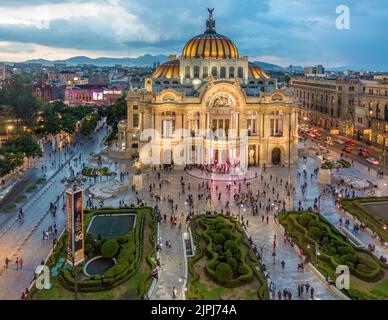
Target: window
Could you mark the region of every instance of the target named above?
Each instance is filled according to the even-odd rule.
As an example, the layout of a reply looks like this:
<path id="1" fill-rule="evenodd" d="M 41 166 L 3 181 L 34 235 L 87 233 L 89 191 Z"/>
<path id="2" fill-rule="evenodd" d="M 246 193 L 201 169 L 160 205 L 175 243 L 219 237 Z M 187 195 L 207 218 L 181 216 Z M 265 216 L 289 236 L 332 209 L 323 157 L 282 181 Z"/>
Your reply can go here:
<path id="1" fill-rule="evenodd" d="M 174 120 L 163 120 L 162 123 L 162 136 L 165 138 L 171 138 L 174 130 Z"/>
<path id="2" fill-rule="evenodd" d="M 243 78 L 243 68 L 242 67 L 238 67 L 238 78 Z"/>
<path id="3" fill-rule="evenodd" d="M 275 119 L 270 119 L 270 126 L 271 136 L 279 137 L 283 135 L 283 120 L 279 118 L 273 118 Z"/>
<path id="4" fill-rule="evenodd" d="M 133 110 L 138 110 L 138 105 L 134 105 L 133 108 Z"/>
<path id="5" fill-rule="evenodd" d="M 185 77 L 186 79 L 190 78 L 190 68 L 191 67 L 187 66 L 185 68 Z"/>
<path id="6" fill-rule="evenodd" d="M 133 114 L 133 126 L 134 128 L 138 128 L 139 126 L 139 114 L 135 113 L 137 114 Z"/>
<path id="7" fill-rule="evenodd" d="M 203 76 L 201 77 L 206 78 L 208 77 L 208 68 L 209 67 L 205 66 L 203 68 Z"/>
<path id="8" fill-rule="evenodd" d="M 254 135 L 256 135 L 256 119 L 248 119 L 247 122 L 247 126 L 248 134 L 249 136 Z"/>
<path id="9" fill-rule="evenodd" d="M 200 69 L 199 66 L 195 66 L 194 69 L 194 78 L 199 78 L 199 73 Z"/>
<path id="10" fill-rule="evenodd" d="M 221 67 L 220 70 L 220 77 L 222 78 L 226 78 L 226 68 L 225 67 Z"/>
<path id="11" fill-rule="evenodd" d="M 217 67 L 213 66 L 211 70 L 212 75 L 213 77 L 217 77 L 218 73 L 217 71 Z"/>
<path id="12" fill-rule="evenodd" d="M 234 67 L 230 67 L 229 70 L 229 78 L 234 78 L 235 76 L 235 68 Z"/>

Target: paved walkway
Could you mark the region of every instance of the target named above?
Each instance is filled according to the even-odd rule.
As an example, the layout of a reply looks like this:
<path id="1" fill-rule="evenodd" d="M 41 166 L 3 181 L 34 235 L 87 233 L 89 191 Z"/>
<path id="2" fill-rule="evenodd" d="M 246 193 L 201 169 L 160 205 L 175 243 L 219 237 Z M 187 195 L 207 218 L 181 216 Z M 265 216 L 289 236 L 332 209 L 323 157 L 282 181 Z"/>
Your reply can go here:
<path id="1" fill-rule="evenodd" d="M 13 221 L 8 224 L 4 224 L 0 229 L 0 246 L 2 249 L 0 252 L 0 300 L 15 299 L 19 299 L 22 293 L 30 284 L 33 278 L 36 266 L 38 266 L 42 260 L 46 259 L 52 248 L 52 239 L 45 242 L 42 239 L 43 231 L 47 230 L 49 226 L 57 225 L 59 235 L 65 227 L 66 221 L 66 216 L 62 209 L 63 197 L 61 195 L 57 205 L 58 209 L 55 218 L 47 212 L 50 202 L 56 202 L 57 196 L 62 194 L 66 186 L 59 181 L 64 177 L 68 177 L 70 172 L 70 165 L 67 165 L 53 176 L 52 180 L 47 182 L 45 186 L 33 197 L 26 204 L 28 208 L 25 213 L 25 218 L 23 223 Z M 77 146 L 76 153 L 82 153 L 82 161 L 86 162 L 90 152 L 95 152 L 101 149 L 101 141 L 106 131 L 102 130 L 96 134 L 96 138 L 88 140 L 83 147 Z M 16 257 L 23 257 L 24 263 L 22 271 L 16 271 L 15 261 Z M 3 269 L 4 260 L 6 256 L 12 261 L 8 269 Z M 71 165 L 76 172 L 80 170 L 80 164 L 77 168 L 73 162 Z"/>

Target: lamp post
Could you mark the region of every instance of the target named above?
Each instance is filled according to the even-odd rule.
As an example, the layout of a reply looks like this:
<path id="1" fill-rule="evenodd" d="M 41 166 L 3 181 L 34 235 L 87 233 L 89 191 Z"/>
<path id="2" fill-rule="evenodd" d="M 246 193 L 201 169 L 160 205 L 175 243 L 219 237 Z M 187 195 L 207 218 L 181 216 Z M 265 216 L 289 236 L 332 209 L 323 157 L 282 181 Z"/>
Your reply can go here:
<path id="1" fill-rule="evenodd" d="M 6 129 L 7 133 L 7 141 L 9 138 L 9 133 L 12 129 L 13 130 L 14 127 L 11 125 L 9 125 L 6 127 L 7 131 Z"/>

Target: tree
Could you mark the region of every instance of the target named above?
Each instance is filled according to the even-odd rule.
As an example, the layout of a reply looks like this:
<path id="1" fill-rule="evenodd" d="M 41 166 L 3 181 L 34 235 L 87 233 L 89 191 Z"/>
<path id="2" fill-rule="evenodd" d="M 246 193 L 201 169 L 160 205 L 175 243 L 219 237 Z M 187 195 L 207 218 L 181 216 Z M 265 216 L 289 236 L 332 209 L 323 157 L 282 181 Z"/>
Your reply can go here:
<path id="1" fill-rule="evenodd" d="M 30 158 L 31 157 L 42 156 L 42 151 L 40 147 L 37 142 L 35 142 L 30 132 L 23 131 L 19 131 L 21 132 L 17 132 L 16 136 L 6 141 L 1 151 L 2 154 L 11 154 L 16 155 L 20 153 L 26 157 Z"/>
<path id="2" fill-rule="evenodd" d="M 23 154 L 21 153 L 12 154 L 10 153 L 4 153 L 6 154 L 0 156 L 0 177 L 1 177 L 11 172 L 23 164 Z"/>
<path id="3" fill-rule="evenodd" d="M 35 118 L 36 113 L 41 106 L 40 102 L 33 96 L 31 89 L 28 85 L 26 85 L 25 81 L 21 76 L 17 76 L 4 82 L 4 86 L 1 99 L 3 100 L 3 103 L 11 105 L 13 109 L 14 114 L 18 119 L 22 120 L 23 123 L 32 124 Z"/>
<path id="4" fill-rule="evenodd" d="M 73 133 L 74 131 L 77 120 L 73 115 L 68 113 L 64 113 L 61 117 L 60 122 L 60 128 L 65 132 L 69 134 Z"/>
<path id="5" fill-rule="evenodd" d="M 85 136 L 90 136 L 93 132 L 96 127 L 97 123 L 97 115 L 95 114 L 89 114 L 84 118 L 81 129 L 81 133 Z"/>

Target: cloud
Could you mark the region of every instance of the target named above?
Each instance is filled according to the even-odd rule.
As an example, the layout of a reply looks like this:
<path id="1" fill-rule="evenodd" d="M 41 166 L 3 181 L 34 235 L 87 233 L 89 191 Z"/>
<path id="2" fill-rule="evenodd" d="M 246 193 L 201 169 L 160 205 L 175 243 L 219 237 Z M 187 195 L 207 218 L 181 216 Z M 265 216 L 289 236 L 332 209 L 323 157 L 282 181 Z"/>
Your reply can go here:
<path id="1" fill-rule="evenodd" d="M 385 40 L 387 27 L 388 3 L 383 0 L 325 0 L 238 0 L 133 0 L 129 1 L 119 0 L 51 0 L 0 0 L 0 42 L 35 44 L 35 55 L 49 54 L 48 50 L 41 48 L 50 48 L 62 55 L 56 48 L 63 48 L 64 52 L 89 52 L 95 55 L 107 53 L 123 56 L 150 53 L 180 53 L 184 45 L 191 37 L 204 31 L 207 14 L 206 7 L 215 7 L 216 31 L 231 38 L 238 46 L 240 54 L 255 57 L 268 58 L 283 64 L 305 65 L 312 63 L 320 63 L 331 66 L 342 64 L 388 69 L 388 44 Z M 335 10 L 338 4 L 349 5 L 351 17 L 351 30 L 341 31 L 335 28 L 336 15 Z M 5 60 L 4 56 L 10 57 L 5 48 L 0 48 L 0 60 Z"/>

